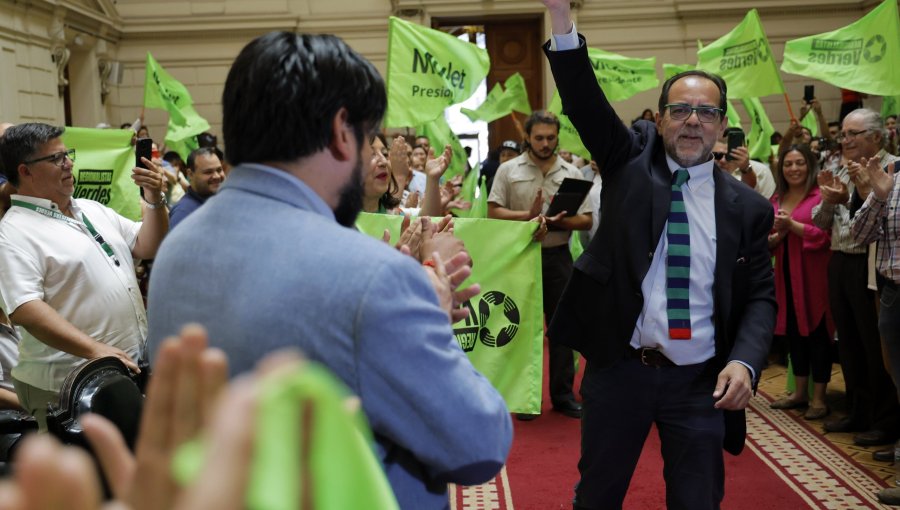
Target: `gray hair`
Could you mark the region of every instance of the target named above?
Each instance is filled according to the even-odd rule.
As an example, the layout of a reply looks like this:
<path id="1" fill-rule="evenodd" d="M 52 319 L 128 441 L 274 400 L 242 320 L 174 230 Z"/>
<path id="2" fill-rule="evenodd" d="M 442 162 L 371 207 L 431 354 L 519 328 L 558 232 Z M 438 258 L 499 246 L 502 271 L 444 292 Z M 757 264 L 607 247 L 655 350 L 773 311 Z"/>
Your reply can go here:
<path id="1" fill-rule="evenodd" d="M 863 124 L 864 128 L 872 132 L 880 135 L 881 143 L 881 148 L 886 148 L 888 141 L 888 133 L 884 126 L 883 120 L 879 112 L 866 108 L 860 108 L 850 112 L 847 116 L 853 115 L 859 117 Z"/>

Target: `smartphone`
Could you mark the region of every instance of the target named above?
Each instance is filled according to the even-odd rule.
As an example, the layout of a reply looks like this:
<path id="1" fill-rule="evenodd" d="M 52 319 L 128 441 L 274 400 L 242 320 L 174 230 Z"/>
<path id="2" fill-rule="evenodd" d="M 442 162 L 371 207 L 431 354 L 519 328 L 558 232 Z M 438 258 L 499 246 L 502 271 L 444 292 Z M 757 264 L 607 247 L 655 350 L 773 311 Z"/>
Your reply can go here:
<path id="1" fill-rule="evenodd" d="M 731 156 L 731 151 L 738 147 L 742 147 L 744 144 L 745 135 L 744 135 L 743 131 L 732 131 L 728 133 L 727 142 L 727 146 L 726 161 L 731 161 L 735 159 L 735 158 Z"/>
<path id="2" fill-rule="evenodd" d="M 150 161 L 152 157 L 152 146 L 153 140 L 150 138 L 138 138 L 135 145 L 136 153 L 136 158 L 135 167 L 146 168 L 145 164 L 140 159 L 145 158 Z"/>
<path id="3" fill-rule="evenodd" d="M 814 85 L 804 85 L 804 95 L 803 99 L 808 105 L 812 101 L 815 96 L 814 89 Z"/>

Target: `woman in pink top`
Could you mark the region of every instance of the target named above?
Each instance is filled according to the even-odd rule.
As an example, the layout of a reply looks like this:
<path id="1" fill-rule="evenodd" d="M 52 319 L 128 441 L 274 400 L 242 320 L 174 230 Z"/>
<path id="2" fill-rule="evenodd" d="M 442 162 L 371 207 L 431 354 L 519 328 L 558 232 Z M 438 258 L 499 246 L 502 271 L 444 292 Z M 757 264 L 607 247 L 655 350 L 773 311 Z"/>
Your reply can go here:
<path id="1" fill-rule="evenodd" d="M 792 145 L 783 153 L 776 168 L 777 191 L 771 200 L 776 211 L 773 231 L 769 237 L 769 247 L 775 257 L 776 298 L 779 305 L 775 334 L 784 336 L 788 344 L 796 386 L 794 393 L 772 403 L 771 408 L 786 409 L 808 406 L 804 418 L 817 419 L 828 415 L 828 409 L 825 402 L 826 387 L 831 375 L 830 345 L 833 331 L 828 306 L 827 266 L 831 255 L 830 244 L 830 231 L 823 230 L 812 224 L 811 209 L 822 200 L 816 182 L 817 162 L 807 145 Z M 809 373 L 813 373 L 814 391 L 812 402 L 808 402 L 807 392 Z"/>

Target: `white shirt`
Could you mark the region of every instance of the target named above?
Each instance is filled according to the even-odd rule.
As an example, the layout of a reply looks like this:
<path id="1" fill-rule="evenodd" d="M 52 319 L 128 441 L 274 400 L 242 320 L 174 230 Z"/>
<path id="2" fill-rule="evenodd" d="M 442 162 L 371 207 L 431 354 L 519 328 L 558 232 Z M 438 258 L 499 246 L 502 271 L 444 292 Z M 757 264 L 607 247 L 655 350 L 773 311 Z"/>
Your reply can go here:
<path id="1" fill-rule="evenodd" d="M 642 283 L 641 288 L 644 298 L 644 304 L 631 339 L 631 346 L 635 348 L 646 347 L 658 349 L 677 365 L 684 365 L 700 363 L 713 357 L 715 353 L 715 331 L 713 321 L 713 292 L 716 246 L 715 209 L 714 203 L 715 187 L 712 175 L 714 162 L 710 160 L 700 165 L 688 168 L 690 178 L 682 188 L 683 199 L 688 218 L 691 248 L 689 294 L 692 338 L 688 340 L 670 340 L 668 329 L 666 286 L 666 256 L 668 246 L 665 227 L 655 250 L 649 270 Z M 673 173 L 681 167 L 667 155 L 667 164 Z"/>
<path id="2" fill-rule="evenodd" d="M 0 320 L 0 388 L 15 392 L 11 373 L 13 368 L 17 365 L 18 359 L 18 354 L 19 336 L 14 326 L 1 322 Z"/>
<path id="3" fill-rule="evenodd" d="M 766 164 L 752 160 L 750 160 L 749 164 L 757 179 L 757 183 L 754 189 L 767 200 L 771 198 L 776 189 L 776 184 L 770 168 Z M 742 180 L 742 174 L 738 168 L 731 174 L 738 180 Z"/>
<path id="4" fill-rule="evenodd" d="M 0 294 L 5 309 L 11 316 L 20 305 L 35 300 L 44 301 L 78 329 L 98 341 L 122 349 L 137 360 L 147 335 L 146 313 L 136 279 L 131 251 L 134 246 L 141 224 L 130 221 L 99 203 L 84 199 L 72 199 L 72 214 L 80 221 L 84 213 L 115 253 L 120 265 L 116 265 L 83 225 L 77 226 L 65 221 L 44 216 L 25 207 L 13 206 L 0 222 Z M 46 345 L 21 327 L 22 338 L 19 347 L 19 363 L 12 371 L 16 379 L 41 389 L 52 391 L 60 389 L 65 377 L 75 368 L 86 360 Z M 11 198 L 56 211 L 58 207 L 48 200 L 14 194 Z"/>

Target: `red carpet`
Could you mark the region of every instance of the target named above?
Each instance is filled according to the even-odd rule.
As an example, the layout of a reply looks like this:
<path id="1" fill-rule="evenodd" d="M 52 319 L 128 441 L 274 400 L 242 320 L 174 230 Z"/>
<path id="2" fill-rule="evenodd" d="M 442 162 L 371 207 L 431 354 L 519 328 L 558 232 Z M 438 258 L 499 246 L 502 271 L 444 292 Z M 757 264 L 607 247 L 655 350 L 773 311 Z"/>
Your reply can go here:
<path id="1" fill-rule="evenodd" d="M 725 497 L 722 508 L 731 510 L 804 509 L 854 509 L 887 508 L 878 504 L 874 493 L 884 485 L 881 480 L 824 439 L 804 422 L 787 413 L 770 410 L 768 397 L 762 394 L 754 398 L 748 411 L 748 441 L 744 452 L 736 457 L 725 453 L 726 473 Z M 473 488 L 455 488 L 450 506 L 455 509 L 547 510 L 552 509 L 570 509 L 574 485 L 578 479 L 577 465 L 580 439 L 579 421 L 552 411 L 548 401 L 544 401 L 543 415 L 533 422 L 515 421 L 515 438 L 505 471 L 493 483 Z M 649 436 L 624 503 L 624 510 L 665 510 L 665 496 L 658 436 L 654 428 Z"/>

